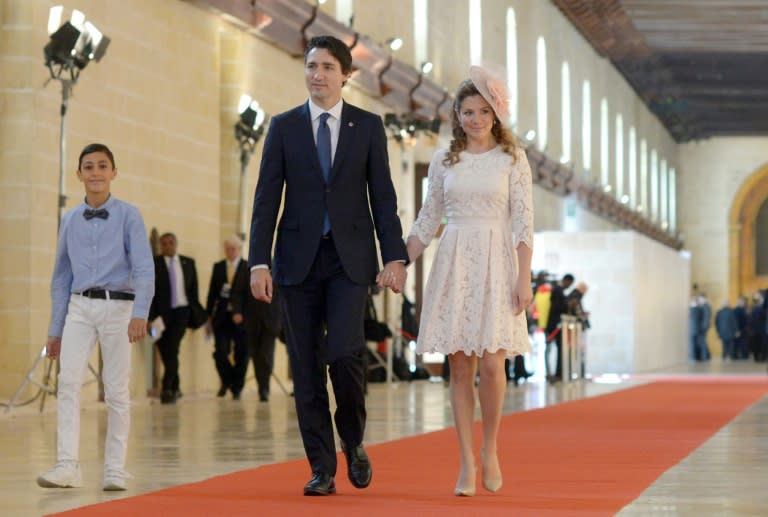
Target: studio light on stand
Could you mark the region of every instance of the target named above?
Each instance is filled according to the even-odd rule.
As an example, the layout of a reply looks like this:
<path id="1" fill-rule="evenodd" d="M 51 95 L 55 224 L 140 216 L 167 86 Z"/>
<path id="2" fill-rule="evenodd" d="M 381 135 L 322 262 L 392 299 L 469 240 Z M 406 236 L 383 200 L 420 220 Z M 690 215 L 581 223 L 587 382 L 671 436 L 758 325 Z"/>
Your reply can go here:
<path id="1" fill-rule="evenodd" d="M 48 24 L 49 41 L 44 48 L 45 66 L 49 69 L 50 77 L 46 84 L 52 80 L 60 81 L 62 88 L 62 94 L 60 114 L 60 157 L 59 180 L 58 221 L 59 226 L 66 201 L 65 186 L 65 161 L 66 141 L 65 124 L 69 98 L 82 70 L 92 61 L 100 62 L 105 53 L 110 41 L 90 22 L 86 20 L 82 12 L 73 9 L 70 20 L 62 24 L 63 6 L 55 6 L 50 9 Z"/>
<path id="2" fill-rule="evenodd" d="M 246 210 L 247 204 L 246 192 L 247 188 L 247 170 L 248 164 L 259 140 L 263 134 L 267 117 L 266 112 L 260 107 L 259 103 L 244 93 L 240 99 L 238 107 L 239 119 L 235 125 L 235 136 L 240 148 L 240 162 L 241 166 L 240 177 L 240 199 L 237 226 L 239 234 L 244 237 L 245 233 Z"/>
<path id="3" fill-rule="evenodd" d="M 54 6 L 49 10 L 48 28 L 49 40 L 44 49 L 45 66 L 49 69 L 50 76 L 46 84 L 52 80 L 60 81 L 62 88 L 62 93 L 60 113 L 59 168 L 59 188 L 57 212 L 57 233 L 61 223 L 61 219 L 66 202 L 65 183 L 66 139 L 65 124 L 69 98 L 82 70 L 92 61 L 99 62 L 105 53 L 110 41 L 91 22 L 87 21 L 84 14 L 76 9 L 72 11 L 70 19 L 62 23 L 64 10 L 63 6 Z M 44 345 L 29 371 L 6 407 L 6 413 L 16 406 L 29 404 L 42 395 L 40 407 L 42 413 L 47 394 L 56 394 L 55 378 L 52 374 L 54 359 L 47 359 L 47 349 Z M 27 383 L 32 383 L 40 388 L 37 394 L 26 402 L 17 403 Z M 35 381 L 32 376 L 39 364 L 46 361 L 42 382 Z M 88 368 L 99 382 L 100 377 L 97 371 L 89 363 Z"/>

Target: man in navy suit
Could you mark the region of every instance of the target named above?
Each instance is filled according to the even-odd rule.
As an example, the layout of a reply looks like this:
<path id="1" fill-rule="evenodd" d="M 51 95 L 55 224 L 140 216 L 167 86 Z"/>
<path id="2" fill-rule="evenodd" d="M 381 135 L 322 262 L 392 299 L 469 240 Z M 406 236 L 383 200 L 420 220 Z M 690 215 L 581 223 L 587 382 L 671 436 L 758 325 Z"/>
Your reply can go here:
<path id="1" fill-rule="evenodd" d="M 363 322 L 368 288 L 374 281 L 399 293 L 405 283 L 407 255 L 397 211 L 396 195 L 390 175 L 385 131 L 380 117 L 344 102 L 340 93 L 352 71 L 352 57 L 346 44 L 330 35 L 311 39 L 305 52 L 305 81 L 311 98 L 306 103 L 273 118 L 265 142 L 254 203 L 250 239 L 251 288 L 255 299 L 271 302 L 273 278 L 280 287 L 280 297 L 300 430 L 313 476 L 304 488 L 304 495 L 327 495 L 335 492 L 336 450 L 326 385 L 329 371 L 337 406 L 334 418 L 346 459 L 350 481 L 357 489 L 369 486 L 373 469 L 362 445 L 366 418 L 364 393 Z M 273 261 L 271 261 L 272 243 L 284 188 L 285 194 L 283 213 L 278 225 Z M 374 230 L 379 243 L 384 269 L 379 273 Z"/>

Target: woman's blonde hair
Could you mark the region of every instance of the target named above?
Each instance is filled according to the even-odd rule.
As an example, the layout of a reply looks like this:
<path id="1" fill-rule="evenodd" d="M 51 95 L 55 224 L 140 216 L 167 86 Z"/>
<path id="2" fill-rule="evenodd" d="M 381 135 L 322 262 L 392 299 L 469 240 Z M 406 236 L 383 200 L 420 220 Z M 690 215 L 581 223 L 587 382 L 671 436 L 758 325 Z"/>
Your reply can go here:
<path id="1" fill-rule="evenodd" d="M 459 153 L 467 148 L 467 138 L 466 134 L 462 128 L 459 118 L 459 113 L 462 102 L 468 97 L 476 95 L 482 96 L 471 80 L 467 79 L 460 84 L 455 97 L 454 104 L 451 116 L 452 131 L 453 139 L 451 140 L 450 147 L 443 160 L 443 164 L 448 167 L 460 162 Z M 503 152 L 511 156 L 514 162 L 516 152 L 520 147 L 511 131 L 504 126 L 494 112 L 494 122 L 491 132 L 497 143 L 501 145 Z"/>

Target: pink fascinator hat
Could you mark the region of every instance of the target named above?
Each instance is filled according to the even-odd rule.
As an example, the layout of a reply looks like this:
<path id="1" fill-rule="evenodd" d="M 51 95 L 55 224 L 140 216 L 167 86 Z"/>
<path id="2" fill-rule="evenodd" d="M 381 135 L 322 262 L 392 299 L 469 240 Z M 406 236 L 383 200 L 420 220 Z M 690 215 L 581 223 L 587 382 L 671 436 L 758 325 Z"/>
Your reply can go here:
<path id="1" fill-rule="evenodd" d="M 509 92 L 506 80 L 506 70 L 502 67 L 498 65 L 486 63 L 481 66 L 475 65 L 471 66 L 469 71 L 470 79 L 484 99 L 488 102 L 503 125 L 509 124 L 510 113 L 509 110 Z"/>

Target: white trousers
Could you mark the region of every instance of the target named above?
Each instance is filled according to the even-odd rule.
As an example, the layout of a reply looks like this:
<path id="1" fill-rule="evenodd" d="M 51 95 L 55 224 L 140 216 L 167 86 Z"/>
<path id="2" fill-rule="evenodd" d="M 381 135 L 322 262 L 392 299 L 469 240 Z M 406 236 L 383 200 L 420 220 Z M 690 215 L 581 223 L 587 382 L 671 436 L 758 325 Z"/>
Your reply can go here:
<path id="1" fill-rule="evenodd" d="M 131 348 L 128 336 L 128 326 L 132 315 L 133 301 L 91 299 L 73 294 L 70 300 L 62 337 L 57 408 L 57 439 L 58 461 L 78 462 L 80 427 L 80 396 L 88 361 L 98 337 L 101 348 L 103 363 L 102 380 L 104 385 L 105 399 L 108 411 L 105 447 L 105 470 L 120 470 L 124 468 L 130 424 L 130 401 L 129 384 Z"/>

